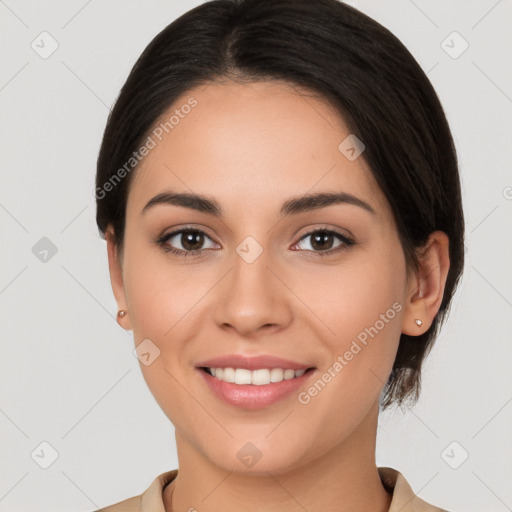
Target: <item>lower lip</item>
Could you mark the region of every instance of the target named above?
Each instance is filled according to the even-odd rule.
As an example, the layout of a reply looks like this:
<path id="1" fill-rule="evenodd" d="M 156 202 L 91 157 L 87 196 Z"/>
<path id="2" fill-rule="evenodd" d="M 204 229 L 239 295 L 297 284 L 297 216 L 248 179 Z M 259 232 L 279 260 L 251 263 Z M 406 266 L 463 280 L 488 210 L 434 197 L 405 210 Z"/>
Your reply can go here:
<path id="1" fill-rule="evenodd" d="M 297 391 L 314 372 L 314 370 L 309 370 L 301 376 L 290 379 L 264 385 L 256 385 L 248 384 L 242 385 L 233 383 L 229 383 L 212 376 L 203 370 L 197 369 L 209 387 L 215 395 L 231 405 L 237 407 L 244 409 L 255 410 L 269 406 Z"/>

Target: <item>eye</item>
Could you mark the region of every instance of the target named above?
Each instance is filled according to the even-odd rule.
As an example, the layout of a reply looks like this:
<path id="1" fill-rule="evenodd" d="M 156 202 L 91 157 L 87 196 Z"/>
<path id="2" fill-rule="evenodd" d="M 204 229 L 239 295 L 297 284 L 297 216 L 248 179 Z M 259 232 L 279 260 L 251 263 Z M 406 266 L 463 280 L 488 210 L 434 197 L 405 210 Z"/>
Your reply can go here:
<path id="1" fill-rule="evenodd" d="M 184 228 L 165 234 L 156 239 L 156 243 L 166 252 L 179 256 L 195 256 L 201 253 L 208 248 L 202 247 L 207 239 L 211 242 L 210 249 L 219 247 L 204 231 L 194 228 Z M 311 242 L 304 245 L 309 245 L 311 249 L 306 248 L 302 250 L 313 253 L 316 256 L 325 256 L 342 251 L 347 249 L 357 242 L 336 231 L 323 228 L 318 228 L 303 235 L 298 243 L 292 246 L 292 250 L 301 245 L 301 241 L 311 238 Z M 338 239 L 339 243 L 333 246 L 335 239 Z M 175 245 L 179 246 L 177 249 Z"/>
<path id="2" fill-rule="evenodd" d="M 157 244 L 162 247 L 165 252 L 169 252 L 176 255 L 183 256 L 187 256 L 194 255 L 203 251 L 204 249 L 203 245 L 206 239 L 210 240 L 215 245 L 217 245 L 204 231 L 190 228 L 185 228 L 163 235 L 156 240 Z M 178 248 L 173 247 L 173 245 L 178 245 Z"/>
<path id="3" fill-rule="evenodd" d="M 316 253 L 315 255 L 323 256 L 339 252 L 346 249 L 355 244 L 353 240 L 342 234 L 335 231 L 323 228 L 318 228 L 305 234 L 300 240 L 304 240 L 311 238 L 311 242 L 304 245 L 309 245 L 312 249 L 305 249 L 306 251 Z M 334 239 L 337 239 L 341 242 L 333 248 Z M 292 247 L 296 247 L 300 245 L 300 241 L 299 242 Z"/>

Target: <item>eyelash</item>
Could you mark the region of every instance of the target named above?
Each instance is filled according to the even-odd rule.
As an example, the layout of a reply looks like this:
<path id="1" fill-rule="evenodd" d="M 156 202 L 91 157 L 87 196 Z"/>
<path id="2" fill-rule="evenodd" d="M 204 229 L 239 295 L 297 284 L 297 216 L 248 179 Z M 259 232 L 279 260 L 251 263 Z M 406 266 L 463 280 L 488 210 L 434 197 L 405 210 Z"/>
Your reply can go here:
<path id="1" fill-rule="evenodd" d="M 306 252 L 313 253 L 314 257 L 323 257 L 346 250 L 357 243 L 350 238 L 336 231 L 325 228 L 317 228 L 304 234 L 294 246 L 304 239 L 317 233 L 322 233 L 334 235 L 343 243 L 338 247 L 324 251 L 318 251 L 306 250 Z M 182 228 L 173 232 L 159 236 L 156 241 L 156 244 L 162 248 L 166 253 L 170 253 L 177 256 L 184 257 L 196 256 L 203 250 L 191 251 L 185 251 L 166 246 L 166 242 L 178 234 L 189 232 L 202 234 L 211 239 L 205 232 L 199 229 L 190 227 L 191 228 Z"/>

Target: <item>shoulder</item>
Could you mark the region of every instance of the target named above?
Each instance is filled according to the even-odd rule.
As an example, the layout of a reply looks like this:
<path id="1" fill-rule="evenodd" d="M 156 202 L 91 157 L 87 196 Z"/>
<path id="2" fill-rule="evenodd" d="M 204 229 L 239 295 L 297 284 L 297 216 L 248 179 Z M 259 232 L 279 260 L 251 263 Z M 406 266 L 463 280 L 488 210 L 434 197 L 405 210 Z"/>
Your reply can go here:
<path id="1" fill-rule="evenodd" d="M 416 495 L 407 480 L 398 470 L 388 467 L 379 467 L 378 470 L 383 485 L 392 496 L 392 501 L 388 512 L 451 512 L 428 503 Z"/>
<path id="2" fill-rule="evenodd" d="M 140 512 L 141 508 L 141 501 L 142 495 L 138 495 L 133 497 L 129 498 L 117 503 L 100 509 L 93 512 Z"/>
<path id="3" fill-rule="evenodd" d="M 162 492 L 165 486 L 173 480 L 177 475 L 177 469 L 165 472 L 159 475 L 152 481 L 150 485 L 142 494 L 134 496 L 114 504 L 96 510 L 93 512 L 158 512 L 164 510 L 163 503 Z"/>

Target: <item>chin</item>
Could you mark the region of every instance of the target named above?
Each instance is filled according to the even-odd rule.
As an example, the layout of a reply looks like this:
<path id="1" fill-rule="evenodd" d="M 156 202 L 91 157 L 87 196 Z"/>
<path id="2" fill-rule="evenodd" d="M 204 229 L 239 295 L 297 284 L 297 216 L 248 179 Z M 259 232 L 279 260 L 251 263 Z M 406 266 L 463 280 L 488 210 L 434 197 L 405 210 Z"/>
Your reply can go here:
<path id="1" fill-rule="evenodd" d="M 206 456 L 216 465 L 226 471 L 232 471 L 239 474 L 259 476 L 268 476 L 268 472 L 277 474 L 284 473 L 299 468 L 307 463 L 303 453 L 297 450 L 297 445 L 288 447 L 279 446 L 279 449 L 267 441 L 264 447 L 257 443 L 246 442 L 229 447 L 220 446 L 220 453 L 211 453 L 211 449 L 205 452 Z M 226 455 L 231 452 L 230 456 Z"/>

